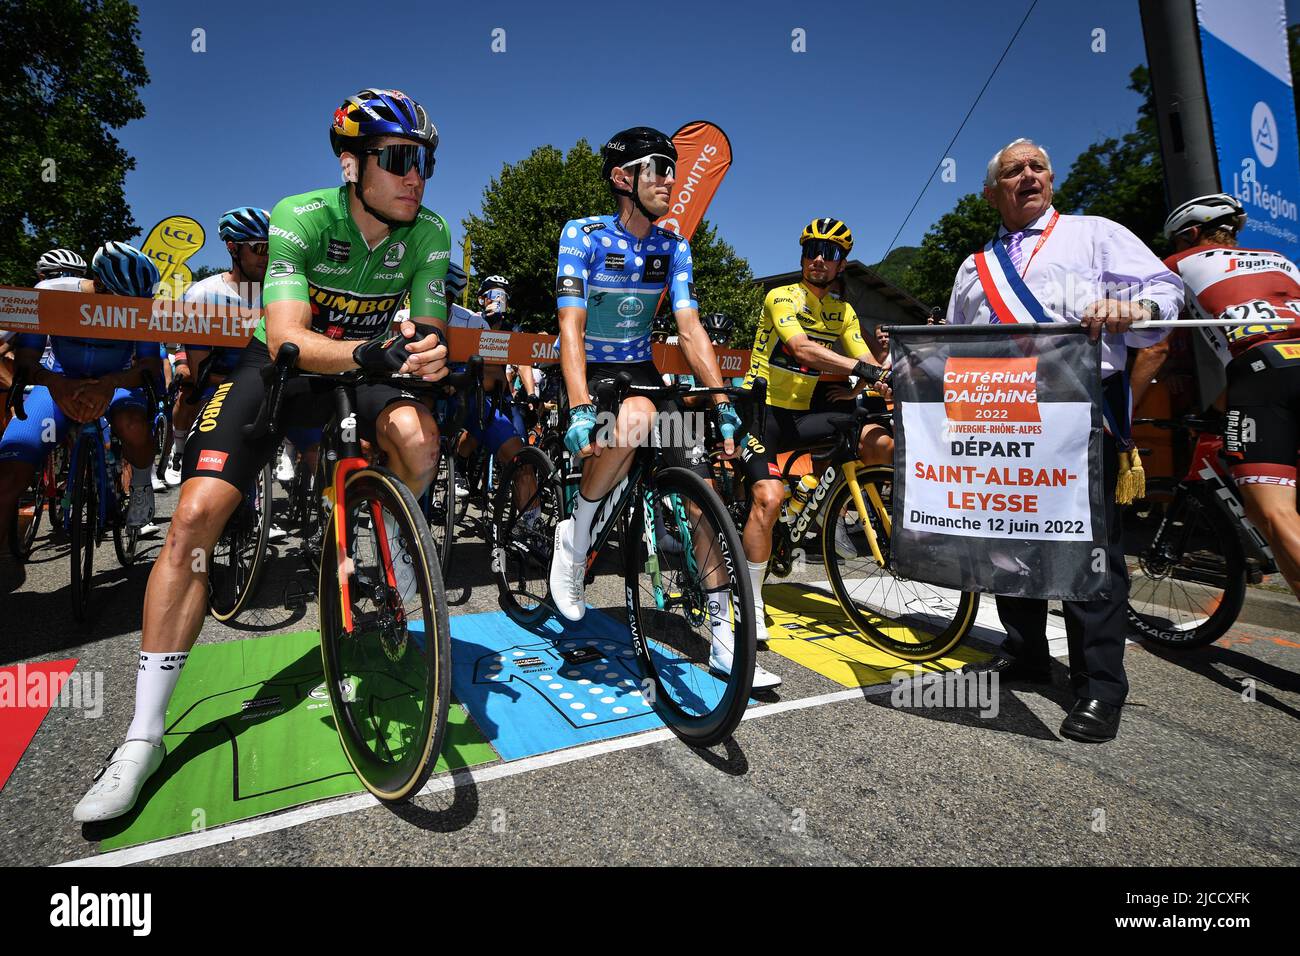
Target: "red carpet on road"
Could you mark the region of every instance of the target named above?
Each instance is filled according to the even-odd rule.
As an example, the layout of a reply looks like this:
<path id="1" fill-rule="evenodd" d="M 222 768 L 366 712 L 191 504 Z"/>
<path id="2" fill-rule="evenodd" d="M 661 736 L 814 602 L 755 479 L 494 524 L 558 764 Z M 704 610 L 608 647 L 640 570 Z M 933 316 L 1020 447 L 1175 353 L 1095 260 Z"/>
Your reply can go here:
<path id="1" fill-rule="evenodd" d="M 31 663 L 0 668 L 0 790 L 4 787 L 50 708 L 58 699 L 60 690 L 77 664 L 77 658 L 58 661 Z"/>

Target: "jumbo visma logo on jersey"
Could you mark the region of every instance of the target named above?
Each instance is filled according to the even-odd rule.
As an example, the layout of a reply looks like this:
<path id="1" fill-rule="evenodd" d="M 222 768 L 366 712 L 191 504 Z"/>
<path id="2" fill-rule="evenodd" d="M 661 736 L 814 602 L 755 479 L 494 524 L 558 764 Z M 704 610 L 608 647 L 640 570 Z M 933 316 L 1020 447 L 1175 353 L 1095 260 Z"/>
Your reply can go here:
<path id="1" fill-rule="evenodd" d="M 312 324 L 313 330 L 341 338 L 370 338 L 377 334 L 389 324 L 400 306 L 404 293 L 400 291 L 374 295 L 364 295 L 312 285 L 309 290 L 313 317 Z"/>

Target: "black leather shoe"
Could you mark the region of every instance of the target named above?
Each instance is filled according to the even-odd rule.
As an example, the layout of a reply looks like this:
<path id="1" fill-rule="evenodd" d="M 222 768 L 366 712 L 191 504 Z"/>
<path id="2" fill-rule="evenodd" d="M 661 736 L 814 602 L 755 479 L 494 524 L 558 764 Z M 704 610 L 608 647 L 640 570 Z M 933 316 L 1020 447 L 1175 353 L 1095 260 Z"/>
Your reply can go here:
<path id="1" fill-rule="evenodd" d="M 1063 736 L 1076 741 L 1095 743 L 1110 741 L 1116 737 L 1120 723 L 1121 707 L 1093 699 L 1079 698 L 1063 722 L 1060 732 Z"/>
<path id="2" fill-rule="evenodd" d="M 961 673 L 997 673 L 1000 680 L 1044 684 L 1051 684 L 1050 665 L 1037 665 L 1018 660 L 1014 660 L 999 656 L 988 661 L 964 665 Z"/>

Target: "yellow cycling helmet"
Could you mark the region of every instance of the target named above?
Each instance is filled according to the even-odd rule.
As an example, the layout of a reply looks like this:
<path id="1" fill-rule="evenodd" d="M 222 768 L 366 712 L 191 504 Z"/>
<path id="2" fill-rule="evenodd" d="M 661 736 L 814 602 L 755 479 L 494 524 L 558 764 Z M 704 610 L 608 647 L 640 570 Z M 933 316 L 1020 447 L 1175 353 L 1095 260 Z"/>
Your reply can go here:
<path id="1" fill-rule="evenodd" d="M 825 240 L 833 243 L 841 248 L 847 256 L 853 246 L 853 240 L 851 231 L 843 221 L 833 218 L 818 218 L 809 223 L 804 229 L 800 239 L 800 245 L 816 240 Z"/>

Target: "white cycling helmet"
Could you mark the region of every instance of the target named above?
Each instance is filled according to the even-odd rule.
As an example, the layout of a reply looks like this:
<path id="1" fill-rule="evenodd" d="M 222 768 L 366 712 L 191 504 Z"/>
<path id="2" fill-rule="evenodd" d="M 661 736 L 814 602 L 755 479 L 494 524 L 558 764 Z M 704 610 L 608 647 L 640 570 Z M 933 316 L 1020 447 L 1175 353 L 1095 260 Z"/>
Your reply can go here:
<path id="1" fill-rule="evenodd" d="M 1166 221 L 1163 231 L 1166 237 L 1171 238 L 1187 229 L 1195 226 L 1204 227 L 1226 224 L 1230 225 L 1234 232 L 1239 231 L 1246 221 L 1246 214 L 1242 205 L 1236 198 L 1224 193 L 1217 193 L 1191 199 L 1175 208 Z"/>
<path id="2" fill-rule="evenodd" d="M 84 259 L 73 251 L 61 248 L 56 248 L 43 253 L 36 262 L 36 274 L 41 278 L 52 274 L 71 275 L 82 277 L 86 275 L 87 265 Z"/>

